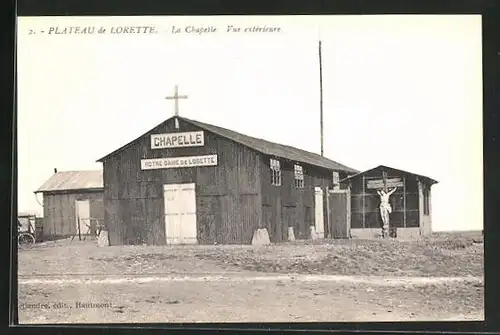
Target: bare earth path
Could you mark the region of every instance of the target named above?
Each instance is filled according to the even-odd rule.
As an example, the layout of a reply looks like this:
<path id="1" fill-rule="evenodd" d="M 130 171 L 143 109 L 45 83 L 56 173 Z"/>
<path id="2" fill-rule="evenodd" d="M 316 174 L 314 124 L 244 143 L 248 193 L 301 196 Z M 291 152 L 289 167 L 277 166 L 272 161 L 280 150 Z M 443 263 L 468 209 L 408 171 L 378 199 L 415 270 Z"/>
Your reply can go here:
<path id="1" fill-rule="evenodd" d="M 320 275 L 303 275 L 299 274 L 279 275 L 248 275 L 244 276 L 238 275 L 215 275 L 211 274 L 203 275 L 165 276 L 138 275 L 132 276 L 114 275 L 90 276 L 82 274 L 83 275 L 61 276 L 56 276 L 52 275 L 33 277 L 24 277 L 19 278 L 19 284 L 40 284 L 55 285 L 78 284 L 111 284 L 177 282 L 185 283 L 198 282 L 273 282 L 277 281 L 304 282 L 324 282 L 339 283 L 360 284 L 375 286 L 409 286 L 466 283 L 472 285 L 482 285 L 483 281 L 483 277 L 392 277 L 358 276 Z"/>
<path id="2" fill-rule="evenodd" d="M 189 322 L 310 322 L 478 320 L 484 319 L 483 310 L 482 246 L 466 242 L 384 242 L 388 245 L 380 245 L 376 242 L 356 241 L 314 245 L 285 245 L 265 247 L 239 246 L 202 246 L 179 248 L 138 246 L 98 248 L 92 243 L 45 245 L 19 253 L 19 323 L 80 323 Z"/>
<path id="3" fill-rule="evenodd" d="M 57 283 L 47 278 L 20 281 L 20 321 L 28 323 L 61 323 L 70 322 L 87 323 L 114 322 L 313 322 L 358 321 L 421 321 L 455 319 L 482 319 L 482 279 L 465 278 L 450 280 L 433 280 L 418 278 L 370 278 L 351 277 L 352 283 L 345 277 L 339 278 L 316 276 L 312 277 L 264 276 L 249 278 L 227 276 L 223 279 L 196 277 L 152 277 L 120 278 L 106 278 L 76 282 L 76 278 L 60 279 Z M 459 307 L 453 299 L 457 294 L 462 297 Z M 87 307 L 88 302 L 96 305 Z"/>

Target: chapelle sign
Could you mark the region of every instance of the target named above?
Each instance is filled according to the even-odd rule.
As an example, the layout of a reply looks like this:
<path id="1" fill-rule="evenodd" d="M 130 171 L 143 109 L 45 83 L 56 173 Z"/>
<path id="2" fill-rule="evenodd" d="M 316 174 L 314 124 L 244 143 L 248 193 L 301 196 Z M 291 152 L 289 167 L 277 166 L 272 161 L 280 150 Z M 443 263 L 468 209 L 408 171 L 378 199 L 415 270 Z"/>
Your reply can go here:
<path id="1" fill-rule="evenodd" d="M 141 170 L 147 170 L 155 169 L 178 168 L 195 167 L 204 166 L 216 166 L 218 163 L 218 159 L 217 155 L 204 155 L 200 156 L 178 157 L 171 157 L 148 159 L 141 159 Z M 151 149 L 157 149 L 190 147 L 204 146 L 204 131 L 196 131 L 194 132 L 168 133 L 164 134 L 155 134 L 151 135 Z"/>
<path id="2" fill-rule="evenodd" d="M 151 148 L 154 149 L 175 148 L 186 147 L 191 147 L 204 146 L 204 131 L 197 131 L 195 132 L 169 133 L 165 134 L 155 134 L 151 135 Z"/>

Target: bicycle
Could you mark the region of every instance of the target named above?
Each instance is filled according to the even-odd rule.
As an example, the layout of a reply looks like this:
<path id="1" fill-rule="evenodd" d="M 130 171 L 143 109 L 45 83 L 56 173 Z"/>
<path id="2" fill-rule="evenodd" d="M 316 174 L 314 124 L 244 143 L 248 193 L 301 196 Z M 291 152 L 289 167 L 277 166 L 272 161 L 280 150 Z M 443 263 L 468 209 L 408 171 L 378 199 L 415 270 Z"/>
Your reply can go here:
<path id="1" fill-rule="evenodd" d="M 35 243 L 35 238 L 33 234 L 29 232 L 26 232 L 18 231 L 18 247 L 24 248 L 28 248 L 34 245 Z"/>

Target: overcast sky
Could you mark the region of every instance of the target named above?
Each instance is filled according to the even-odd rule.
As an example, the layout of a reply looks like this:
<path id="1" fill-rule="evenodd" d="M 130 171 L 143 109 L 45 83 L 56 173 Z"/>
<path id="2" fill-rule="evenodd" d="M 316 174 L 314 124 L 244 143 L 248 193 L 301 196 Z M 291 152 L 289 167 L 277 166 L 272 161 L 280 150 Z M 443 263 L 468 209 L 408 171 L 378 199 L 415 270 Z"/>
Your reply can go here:
<path id="1" fill-rule="evenodd" d="M 318 37 L 323 41 L 323 64 L 325 156 L 359 170 L 385 165 L 428 176 L 439 181 L 433 188 L 433 226 L 435 230 L 483 229 L 481 16 L 419 16 L 244 17 L 212 17 L 20 18 L 18 28 L 18 148 L 19 152 L 18 181 L 19 211 L 33 210 L 42 213 L 33 192 L 53 175 L 53 170 L 84 170 L 102 168 L 95 161 L 147 131 L 173 114 L 173 102 L 165 100 L 177 83 L 181 94 L 187 94 L 190 99 L 180 101 L 180 115 L 228 128 L 250 135 L 320 153 Z M 156 34 L 127 34 L 47 35 L 50 26 L 82 26 L 103 26 L 107 28 L 137 24 L 154 26 Z M 256 25 L 282 28 L 280 33 L 226 33 L 226 25 L 249 27 Z M 215 26 L 219 32 L 203 34 L 171 34 L 174 26 Z"/>

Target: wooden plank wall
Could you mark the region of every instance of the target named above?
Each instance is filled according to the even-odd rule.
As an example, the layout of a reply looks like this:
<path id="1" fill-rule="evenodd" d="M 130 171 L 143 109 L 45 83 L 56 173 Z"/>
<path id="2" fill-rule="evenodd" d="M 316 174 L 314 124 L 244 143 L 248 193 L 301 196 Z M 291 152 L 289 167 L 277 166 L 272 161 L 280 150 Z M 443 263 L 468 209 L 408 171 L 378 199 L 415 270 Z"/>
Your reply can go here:
<path id="1" fill-rule="evenodd" d="M 267 228 L 269 233 L 271 242 L 276 243 L 282 242 L 288 240 L 288 226 L 294 227 L 295 239 L 306 239 L 310 237 L 309 225 L 314 225 L 314 187 L 321 187 L 325 190 L 332 185 L 332 172 L 328 170 L 302 164 L 304 177 L 304 188 L 296 188 L 294 181 L 294 168 L 295 162 L 287 161 L 279 158 L 282 177 L 281 186 L 276 186 L 271 184 L 270 157 L 262 155 L 261 169 L 262 197 L 262 217 L 263 227 Z M 327 226 L 327 210 L 324 205 L 324 218 L 325 226 Z"/>
<path id="2" fill-rule="evenodd" d="M 254 230 L 259 226 L 261 218 L 261 206 L 254 205 L 261 203 L 259 176 L 260 172 L 260 161 L 258 153 L 229 140 L 205 131 L 205 146 L 201 147 L 150 150 L 150 135 L 145 136 L 137 143 L 105 161 L 104 166 L 104 182 L 105 186 L 104 199 L 106 209 L 105 218 L 109 231 L 110 245 L 140 243 L 165 244 L 163 185 L 170 183 L 196 183 L 197 228 L 200 244 L 223 243 L 250 243 Z M 209 155 L 218 154 L 218 165 L 214 167 L 202 167 L 171 169 L 141 170 L 140 160 L 146 158 Z M 170 133 L 175 132 L 173 120 L 156 128 L 150 133 Z M 201 130 L 196 127 L 180 120 L 180 132 Z"/>
<path id="3" fill-rule="evenodd" d="M 75 200 L 90 200 L 91 216 L 95 218 L 104 218 L 103 196 L 103 192 L 93 191 L 84 192 L 83 191 L 72 193 L 68 192 L 60 193 L 44 193 L 43 198 L 44 207 L 43 230 L 43 239 L 52 239 L 72 236 L 76 234 L 76 223 Z"/>

